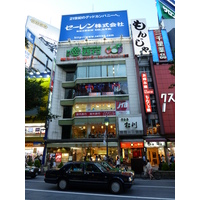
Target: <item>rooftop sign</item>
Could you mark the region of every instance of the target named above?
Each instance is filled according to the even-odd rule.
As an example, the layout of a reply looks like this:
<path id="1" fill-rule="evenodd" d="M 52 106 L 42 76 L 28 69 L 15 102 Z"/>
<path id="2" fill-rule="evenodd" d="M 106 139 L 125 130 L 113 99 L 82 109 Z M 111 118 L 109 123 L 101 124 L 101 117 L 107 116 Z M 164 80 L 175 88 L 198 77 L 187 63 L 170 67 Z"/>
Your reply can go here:
<path id="1" fill-rule="evenodd" d="M 127 11 L 112 11 L 110 12 L 104 12 L 90 13 L 71 15 L 64 15 L 62 16 L 60 32 L 60 36 L 59 40 L 60 42 L 64 41 L 68 41 L 68 39 L 73 40 L 97 39 L 102 38 L 116 38 L 121 36 L 126 37 L 130 37 L 129 30 L 127 14 Z"/>

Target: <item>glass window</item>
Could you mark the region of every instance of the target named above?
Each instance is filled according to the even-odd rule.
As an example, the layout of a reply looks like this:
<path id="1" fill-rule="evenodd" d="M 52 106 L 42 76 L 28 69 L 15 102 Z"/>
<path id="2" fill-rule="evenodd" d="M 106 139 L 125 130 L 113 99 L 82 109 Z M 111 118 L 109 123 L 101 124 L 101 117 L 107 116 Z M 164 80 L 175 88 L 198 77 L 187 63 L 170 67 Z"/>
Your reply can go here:
<path id="1" fill-rule="evenodd" d="M 76 172 L 83 172 L 83 164 L 81 163 L 76 163 L 78 164 L 73 164 L 71 170 L 71 171 Z"/>
<path id="2" fill-rule="evenodd" d="M 89 77 L 101 77 L 101 73 L 100 66 L 89 66 Z"/>
<path id="3" fill-rule="evenodd" d="M 114 68 L 115 76 L 126 76 L 126 66 L 123 64 L 116 64 L 118 65 L 114 65 Z"/>
<path id="4" fill-rule="evenodd" d="M 108 77 L 113 77 L 114 75 L 114 66 L 112 65 L 108 65 Z"/>
<path id="5" fill-rule="evenodd" d="M 107 66 L 106 65 L 102 65 L 102 77 L 107 77 Z"/>
<path id="6" fill-rule="evenodd" d="M 78 67 L 77 72 L 77 78 L 86 78 L 87 76 L 87 67 Z"/>
<path id="7" fill-rule="evenodd" d="M 96 166 L 94 164 L 90 164 L 88 163 L 86 167 L 86 171 L 89 172 L 101 172 L 101 170 Z"/>

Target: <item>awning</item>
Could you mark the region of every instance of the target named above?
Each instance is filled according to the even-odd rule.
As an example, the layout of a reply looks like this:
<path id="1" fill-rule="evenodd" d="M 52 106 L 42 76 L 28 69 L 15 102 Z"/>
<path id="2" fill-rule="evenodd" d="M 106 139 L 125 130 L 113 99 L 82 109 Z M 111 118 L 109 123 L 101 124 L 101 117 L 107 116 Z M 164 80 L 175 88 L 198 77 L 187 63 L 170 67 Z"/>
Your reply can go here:
<path id="1" fill-rule="evenodd" d="M 175 138 L 169 138 L 167 139 L 171 142 L 175 142 Z"/>
<path id="2" fill-rule="evenodd" d="M 164 142 L 168 141 L 164 138 L 146 138 L 146 140 L 145 138 L 146 142 Z"/>

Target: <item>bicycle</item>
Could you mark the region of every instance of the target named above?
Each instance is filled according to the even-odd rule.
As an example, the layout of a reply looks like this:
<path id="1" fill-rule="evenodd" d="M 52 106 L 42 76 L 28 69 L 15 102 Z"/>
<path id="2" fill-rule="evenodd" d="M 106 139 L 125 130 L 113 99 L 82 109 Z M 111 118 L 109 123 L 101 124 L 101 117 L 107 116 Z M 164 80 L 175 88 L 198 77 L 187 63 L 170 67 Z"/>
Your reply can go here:
<path id="1" fill-rule="evenodd" d="M 153 179 L 160 180 L 161 179 L 161 175 L 159 171 L 156 170 L 152 170 L 152 173 L 151 173 L 153 176 L 152 180 Z M 143 171 L 140 176 L 142 179 L 150 179 L 150 175 L 146 172 L 148 171 Z"/>

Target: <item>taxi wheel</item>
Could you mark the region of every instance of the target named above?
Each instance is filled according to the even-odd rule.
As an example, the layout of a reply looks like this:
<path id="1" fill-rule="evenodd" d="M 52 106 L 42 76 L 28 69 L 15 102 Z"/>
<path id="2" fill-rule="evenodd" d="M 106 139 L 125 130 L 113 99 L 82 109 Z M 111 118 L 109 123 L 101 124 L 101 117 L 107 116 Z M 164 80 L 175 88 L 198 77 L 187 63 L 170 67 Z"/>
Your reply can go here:
<path id="1" fill-rule="evenodd" d="M 110 189 L 111 193 L 115 194 L 119 194 L 122 190 L 122 185 L 119 181 L 115 180 L 113 181 L 112 181 L 110 185 Z"/>
<path id="2" fill-rule="evenodd" d="M 67 186 L 67 181 L 64 179 L 60 179 L 58 183 L 58 186 L 59 190 L 66 190 Z"/>

